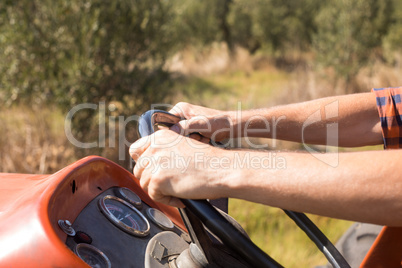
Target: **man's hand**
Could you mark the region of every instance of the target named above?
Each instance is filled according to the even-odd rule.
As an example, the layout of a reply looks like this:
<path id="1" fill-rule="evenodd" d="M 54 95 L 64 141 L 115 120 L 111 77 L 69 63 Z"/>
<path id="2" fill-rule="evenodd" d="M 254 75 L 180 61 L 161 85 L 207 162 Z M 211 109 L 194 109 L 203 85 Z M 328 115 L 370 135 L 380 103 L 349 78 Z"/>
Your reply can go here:
<path id="1" fill-rule="evenodd" d="M 214 169 L 208 164 L 208 159 L 219 157 L 224 153 L 224 151 L 191 138 L 185 137 L 169 130 L 160 130 L 152 135 L 137 140 L 130 148 L 130 155 L 136 162 L 133 172 L 135 177 L 140 180 L 140 184 L 145 191 L 156 201 L 173 206 L 184 207 L 178 198 L 205 199 L 209 198 L 214 199 L 221 197 L 219 182 L 224 176 L 224 170 Z"/>
<path id="2" fill-rule="evenodd" d="M 233 131 L 234 119 L 231 112 L 226 112 L 195 105 L 183 102 L 180 102 L 173 107 L 169 112 L 186 119 L 181 121 L 170 129 L 176 132 L 186 136 L 192 133 L 200 133 L 204 137 L 218 142 L 230 137 L 230 135 Z"/>

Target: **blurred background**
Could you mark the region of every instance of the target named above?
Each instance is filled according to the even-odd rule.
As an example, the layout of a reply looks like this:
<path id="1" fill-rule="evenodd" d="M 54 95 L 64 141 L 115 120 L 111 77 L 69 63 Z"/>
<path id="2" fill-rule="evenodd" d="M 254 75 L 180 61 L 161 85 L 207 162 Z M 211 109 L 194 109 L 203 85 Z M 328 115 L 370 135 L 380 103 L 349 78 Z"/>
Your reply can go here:
<path id="1" fill-rule="evenodd" d="M 101 155 L 129 169 L 133 166 L 127 154 L 127 145 L 137 139 L 135 121 L 125 120 L 132 115 L 139 115 L 157 103 L 175 104 L 181 100 L 218 109 L 257 108 L 307 100 L 326 96 L 370 91 L 373 87 L 400 86 L 402 78 L 402 2 L 397 0 L 251 0 L 117 0 L 113 1 L 95 0 L 1 0 L 0 6 L 0 172 L 53 173 L 80 158 L 92 154 Z M 256 243 L 287 267 L 309 267 L 325 263 L 324 259 L 308 240 L 280 210 L 237 200 L 230 200 L 230 214 L 237 218 Z M 65 135 L 65 119 L 70 109 L 84 103 L 96 104 L 97 109 L 84 109 L 74 115 L 70 126 L 75 139 L 84 142 L 97 142 L 105 145 L 87 149 L 75 147 Z M 313 216 L 314 220 L 334 242 L 351 223 L 343 221 Z M 278 142 L 273 150 L 303 150 L 300 144 Z M 379 149 L 375 147 L 354 150 Z"/>

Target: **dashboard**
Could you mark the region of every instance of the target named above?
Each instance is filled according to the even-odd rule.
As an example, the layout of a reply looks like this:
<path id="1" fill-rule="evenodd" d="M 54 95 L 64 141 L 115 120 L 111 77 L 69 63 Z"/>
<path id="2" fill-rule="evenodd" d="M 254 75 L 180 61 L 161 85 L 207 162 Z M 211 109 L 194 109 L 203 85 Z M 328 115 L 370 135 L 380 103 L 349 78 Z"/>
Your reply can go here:
<path id="1" fill-rule="evenodd" d="M 75 254 L 92 267 L 128 267 L 128 263 L 132 267 L 169 267 L 169 262 L 174 261 L 182 251 L 189 247 L 190 239 L 189 235 L 171 221 L 163 212 L 144 203 L 138 195 L 126 187 L 112 187 L 97 196 L 85 207 L 72 224 L 63 220 L 59 220 L 59 225 L 67 234 L 66 244 Z"/>
<path id="2" fill-rule="evenodd" d="M 0 173 L 0 267 L 7 267 L 94 267 L 171 267 L 172 260 L 181 252 L 189 247 L 189 235 L 177 209 L 153 201 L 141 188 L 138 181 L 131 173 L 114 163 L 104 158 L 96 156 L 89 156 L 78 161 L 53 174 L 36 175 L 32 174 L 14 174 Z"/>
<path id="3" fill-rule="evenodd" d="M 181 268 L 206 267 L 209 260 L 219 267 L 248 267 L 237 259 L 237 255 L 222 245 L 221 241 L 202 226 L 191 213 L 153 201 L 141 187 L 138 180 L 131 173 L 114 163 L 104 158 L 96 156 L 89 156 L 78 161 L 53 174 L 36 175 L 32 174 L 14 174 L 0 173 L 0 267 L 28 267 L 32 268 L 55 267 L 75 267 L 79 268 L 92 267 L 112 267 Z M 234 225 L 238 225 L 227 213 L 220 212 Z M 180 214 L 190 225 L 188 231 Z M 190 238 L 189 231 L 194 242 Z"/>

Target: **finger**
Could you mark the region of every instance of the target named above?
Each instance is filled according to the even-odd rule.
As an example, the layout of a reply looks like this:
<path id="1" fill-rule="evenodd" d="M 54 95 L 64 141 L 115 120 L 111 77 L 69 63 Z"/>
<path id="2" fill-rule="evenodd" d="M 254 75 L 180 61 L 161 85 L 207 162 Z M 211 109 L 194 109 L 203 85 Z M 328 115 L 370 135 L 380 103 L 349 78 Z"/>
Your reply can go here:
<path id="1" fill-rule="evenodd" d="M 188 136 L 191 138 L 195 140 L 200 141 L 203 139 L 203 136 L 197 133 L 192 133 Z"/>
<path id="2" fill-rule="evenodd" d="M 172 196 L 167 204 L 170 206 L 178 207 L 179 208 L 183 208 L 185 207 L 183 203 L 180 200 L 180 199 L 173 197 Z"/>
<path id="3" fill-rule="evenodd" d="M 181 102 L 177 103 L 170 111 L 169 109 L 169 113 L 170 113 L 183 118 L 186 118 L 184 110 L 185 105 L 186 106 L 188 106 L 188 103 Z"/>
<path id="4" fill-rule="evenodd" d="M 204 143 L 208 144 L 210 142 L 210 138 L 202 136 L 201 134 L 197 133 L 193 133 L 189 134 L 189 137 L 193 139 L 201 142 Z M 176 124 L 170 128 L 173 131 L 181 135 L 182 129 L 179 124 Z"/>
<path id="5" fill-rule="evenodd" d="M 142 175 L 144 171 L 147 167 L 149 164 L 149 160 L 147 158 L 141 157 L 143 158 L 139 158 L 136 163 L 133 170 L 133 174 L 137 179 L 141 180 Z"/>
<path id="6" fill-rule="evenodd" d="M 153 200 L 167 205 L 176 207 L 183 208 L 185 207 L 183 203 L 178 198 L 171 196 L 167 196 L 159 192 L 153 192 L 151 189 L 148 194 Z"/>
<path id="7" fill-rule="evenodd" d="M 160 131 L 156 131 L 152 136 L 151 134 L 151 148 L 154 149 L 154 148 L 158 150 L 163 149 L 171 148 L 176 145 L 183 139 L 185 138 L 184 135 L 177 134 L 176 132 L 169 130 L 158 130 Z"/>
<path id="8" fill-rule="evenodd" d="M 210 143 L 211 139 L 207 138 L 208 137 L 200 136 L 202 137 L 199 141 L 203 143 L 208 144 Z"/>
<path id="9" fill-rule="evenodd" d="M 209 144 L 211 140 L 211 139 L 208 138 L 201 135 L 202 134 L 197 133 L 193 133 L 188 136 L 194 140 L 198 141 L 205 144 Z"/>
<path id="10" fill-rule="evenodd" d="M 148 149 L 151 144 L 151 140 L 150 136 L 147 136 L 139 139 L 130 146 L 129 151 L 130 156 L 134 159 L 133 160 L 137 162 L 137 161 L 142 154 Z"/>
<path id="11" fill-rule="evenodd" d="M 182 133 L 182 129 L 180 124 L 174 124 L 171 128 L 170 126 L 170 130 L 171 130 L 178 134 L 182 134 L 181 131 Z"/>
<path id="12" fill-rule="evenodd" d="M 143 190 L 148 193 L 148 191 L 149 185 L 151 181 L 150 177 L 147 177 L 143 176 L 141 180 L 140 178 L 140 185 Z"/>
<path id="13" fill-rule="evenodd" d="M 152 173 L 150 165 L 148 165 L 141 170 L 139 171 L 141 172 L 139 181 L 140 183 L 141 188 L 146 192 L 150 191 L 149 190 L 149 186 L 152 180 Z"/>
<path id="14" fill-rule="evenodd" d="M 202 135 L 206 134 L 208 136 L 211 132 L 212 128 L 210 123 L 207 117 L 203 116 L 196 116 L 198 117 L 194 117 L 189 120 L 183 120 L 178 123 L 177 124 L 180 129 L 181 129 L 180 134 L 183 135 L 189 135 L 193 133 L 199 133 Z"/>

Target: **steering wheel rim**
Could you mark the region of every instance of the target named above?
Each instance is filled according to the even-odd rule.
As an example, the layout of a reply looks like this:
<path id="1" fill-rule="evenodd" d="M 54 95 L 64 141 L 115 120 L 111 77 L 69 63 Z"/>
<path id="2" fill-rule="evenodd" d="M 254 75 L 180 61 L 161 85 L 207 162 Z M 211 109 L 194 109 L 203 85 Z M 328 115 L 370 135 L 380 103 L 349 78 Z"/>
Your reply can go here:
<path id="1" fill-rule="evenodd" d="M 181 199 L 181 200 L 188 210 L 194 214 L 205 226 L 209 230 L 213 233 L 229 248 L 236 253 L 251 267 L 262 267 L 277 268 L 282 266 L 252 242 L 252 241 L 236 228 L 206 200 Z"/>
<path id="2" fill-rule="evenodd" d="M 229 248 L 239 255 L 247 263 L 253 267 L 267 267 L 272 268 L 283 267 L 266 253 L 257 246 L 246 236 L 236 228 L 225 218 L 206 200 L 181 199 L 181 201 L 191 213 L 193 213 L 197 218 Z M 334 267 L 350 267 L 346 261 L 336 248 L 311 220 L 304 213 L 283 210 L 307 235 L 311 239 Z M 181 118 L 162 110 L 149 110 L 140 117 L 138 128 L 141 137 L 147 136 L 155 132 L 155 124 L 160 123 L 169 127 L 183 119 Z M 157 122 L 158 119 L 166 122 Z"/>

